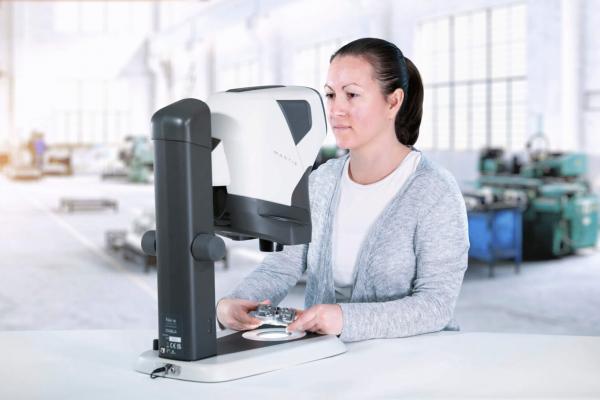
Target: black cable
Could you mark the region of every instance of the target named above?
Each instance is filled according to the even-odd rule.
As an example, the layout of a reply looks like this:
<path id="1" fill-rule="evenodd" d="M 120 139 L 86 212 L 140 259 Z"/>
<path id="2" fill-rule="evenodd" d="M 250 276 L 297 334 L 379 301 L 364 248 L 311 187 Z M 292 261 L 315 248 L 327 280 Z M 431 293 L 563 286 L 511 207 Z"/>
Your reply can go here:
<path id="1" fill-rule="evenodd" d="M 168 373 L 169 368 L 171 368 L 172 364 L 165 364 L 165 366 L 161 367 L 158 368 L 151 372 L 150 377 L 152 379 L 154 379 L 158 377 L 165 377 Z M 160 372 L 164 372 L 164 375 L 157 375 L 158 373 L 162 373 Z"/>
<path id="2" fill-rule="evenodd" d="M 154 379 L 158 377 L 158 375 L 155 375 L 161 372 L 166 372 L 166 368 L 164 367 L 160 367 L 151 372 L 150 377 L 152 379 Z"/>

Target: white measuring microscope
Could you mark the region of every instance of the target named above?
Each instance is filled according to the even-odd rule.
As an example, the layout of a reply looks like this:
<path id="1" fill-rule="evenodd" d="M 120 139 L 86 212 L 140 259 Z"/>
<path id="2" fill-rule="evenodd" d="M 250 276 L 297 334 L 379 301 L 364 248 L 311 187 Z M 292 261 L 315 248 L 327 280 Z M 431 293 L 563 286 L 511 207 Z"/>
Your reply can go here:
<path id="1" fill-rule="evenodd" d="M 311 239 L 311 225 L 308 178 L 326 133 L 325 111 L 319 92 L 307 87 L 262 86 L 235 89 L 210 95 L 206 103 L 195 99 L 183 99 L 159 110 L 151 117 L 155 154 L 155 194 L 156 230 L 146 232 L 142 239 L 142 248 L 148 254 L 157 256 L 158 304 L 158 339 L 154 340 L 153 347 L 138 358 L 135 369 L 149 375 L 201 382 L 217 382 L 238 379 L 344 353 L 347 347 L 336 336 L 311 333 L 287 333 L 284 326 L 264 325 L 253 331 L 235 333 L 216 338 L 214 262 L 225 256 L 225 244 L 217 234 L 237 240 L 258 239 L 262 251 L 281 251 L 284 245 L 308 244 Z M 292 317 L 287 309 L 258 309 L 259 317 L 286 325 Z"/>

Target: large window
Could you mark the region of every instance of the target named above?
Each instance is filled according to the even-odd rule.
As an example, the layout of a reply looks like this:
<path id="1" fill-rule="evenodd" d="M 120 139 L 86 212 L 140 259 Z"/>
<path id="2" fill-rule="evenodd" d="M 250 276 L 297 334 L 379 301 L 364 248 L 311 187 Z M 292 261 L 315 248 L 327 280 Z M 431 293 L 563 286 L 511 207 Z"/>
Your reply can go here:
<path id="1" fill-rule="evenodd" d="M 150 31 L 152 20 L 152 3 L 145 1 L 97 1 L 84 2 L 76 1 L 64 1 L 56 2 L 53 7 L 53 26 L 55 31 L 61 33 L 112 34 L 133 33 L 131 32 L 144 33 Z"/>
<path id="2" fill-rule="evenodd" d="M 312 87 L 322 92 L 326 80 L 330 57 L 341 45 L 341 39 L 333 39 L 306 47 L 298 49 L 293 55 L 292 72 L 292 80 L 294 84 Z"/>
<path id="3" fill-rule="evenodd" d="M 508 6 L 487 9 L 423 21 L 418 27 L 416 64 L 421 72 L 425 88 L 424 116 L 418 144 L 421 148 L 466 150 L 492 146 L 513 149 L 522 149 L 527 135 L 526 128 L 526 6 L 521 3 Z"/>
<path id="4" fill-rule="evenodd" d="M 258 61 L 254 59 L 233 64 L 223 67 L 217 69 L 216 78 L 216 84 L 215 91 L 224 91 L 234 88 L 254 86 L 259 85 L 259 74 Z"/>
<path id="5" fill-rule="evenodd" d="M 118 143 L 123 137 L 136 133 L 131 131 L 132 123 L 129 85 L 123 81 L 71 80 L 60 83 L 60 95 L 57 95 L 55 113 L 55 136 L 57 142 L 66 143 Z"/>

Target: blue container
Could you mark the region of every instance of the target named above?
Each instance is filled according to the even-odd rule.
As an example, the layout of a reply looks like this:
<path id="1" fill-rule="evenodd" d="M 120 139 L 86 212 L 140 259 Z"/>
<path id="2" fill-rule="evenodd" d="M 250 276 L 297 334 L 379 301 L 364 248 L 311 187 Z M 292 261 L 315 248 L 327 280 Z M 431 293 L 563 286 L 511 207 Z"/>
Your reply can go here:
<path id="1" fill-rule="evenodd" d="M 490 268 L 490 276 L 494 276 L 494 266 L 497 260 L 512 259 L 515 261 L 516 272 L 519 272 L 522 259 L 522 209 L 514 207 L 503 207 L 483 210 L 469 211 L 468 215 L 469 237 L 470 242 L 469 257 L 487 262 Z"/>

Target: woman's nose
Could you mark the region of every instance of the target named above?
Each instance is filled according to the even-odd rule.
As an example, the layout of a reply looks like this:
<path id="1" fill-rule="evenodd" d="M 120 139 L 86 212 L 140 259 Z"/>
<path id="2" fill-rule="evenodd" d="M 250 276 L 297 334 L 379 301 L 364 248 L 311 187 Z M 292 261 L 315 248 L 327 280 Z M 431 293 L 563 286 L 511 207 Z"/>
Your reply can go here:
<path id="1" fill-rule="evenodd" d="M 340 101 L 336 99 L 331 99 L 329 105 L 329 109 L 330 115 L 335 116 L 346 116 L 347 114 L 347 110 L 345 105 Z"/>

